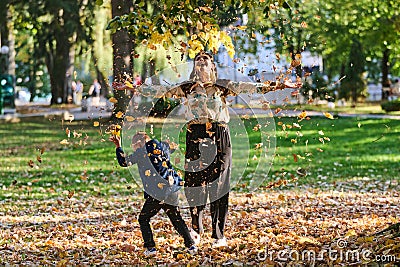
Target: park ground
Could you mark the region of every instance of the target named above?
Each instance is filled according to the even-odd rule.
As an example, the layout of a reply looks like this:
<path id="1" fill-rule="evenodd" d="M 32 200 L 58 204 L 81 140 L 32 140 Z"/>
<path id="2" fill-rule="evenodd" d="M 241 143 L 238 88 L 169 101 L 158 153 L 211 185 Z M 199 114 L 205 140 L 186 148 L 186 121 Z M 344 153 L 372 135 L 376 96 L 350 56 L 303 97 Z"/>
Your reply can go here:
<path id="1" fill-rule="evenodd" d="M 399 228 L 380 232 L 399 223 L 400 206 L 399 177 L 400 163 L 400 121 L 386 118 L 342 117 L 329 118 L 325 116 L 298 118 L 276 117 L 277 149 L 272 168 L 257 191 L 246 191 L 239 187 L 231 190 L 230 211 L 226 229 L 229 248 L 211 249 L 210 217 L 205 218 L 206 232 L 199 247 L 199 255 L 190 256 L 183 252 L 183 240 L 177 234 L 164 213 L 159 213 L 152 222 L 159 253 L 151 259 L 142 257 L 142 241 L 137 218 L 144 198 L 130 172 L 117 166 L 114 156 L 115 151 L 108 141 L 105 131 L 106 120 L 99 117 L 91 117 L 85 120 L 71 120 L 55 115 L 44 118 L 34 117 L 14 119 L 0 124 L 1 141 L 0 150 L 3 156 L 0 160 L 0 264 L 53 265 L 130 265 L 134 264 L 155 265 L 266 265 L 288 264 L 340 266 L 368 264 L 394 266 L 400 259 Z M 182 216 L 189 222 L 188 209 L 182 209 Z"/>

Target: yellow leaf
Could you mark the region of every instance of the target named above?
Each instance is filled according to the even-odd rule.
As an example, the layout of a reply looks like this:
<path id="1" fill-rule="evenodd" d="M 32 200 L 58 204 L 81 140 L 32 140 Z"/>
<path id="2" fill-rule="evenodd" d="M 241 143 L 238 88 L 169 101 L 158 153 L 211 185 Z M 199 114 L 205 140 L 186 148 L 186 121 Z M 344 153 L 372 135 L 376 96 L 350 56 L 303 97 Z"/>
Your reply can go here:
<path id="1" fill-rule="evenodd" d="M 327 112 L 324 112 L 324 116 L 327 118 L 332 119 L 334 119 L 333 115 Z"/>
<path id="2" fill-rule="evenodd" d="M 146 176 L 150 176 L 151 175 L 151 171 L 150 170 L 146 170 L 145 173 Z"/>
<path id="3" fill-rule="evenodd" d="M 113 97 L 109 98 L 109 100 L 110 102 L 116 104 L 114 103 L 118 103 L 118 100 L 116 98 Z"/>
<path id="4" fill-rule="evenodd" d="M 118 118 L 122 118 L 124 115 L 124 113 L 120 111 L 115 115 L 117 119 Z"/>
<path id="5" fill-rule="evenodd" d="M 59 142 L 61 143 L 59 144 L 64 145 L 68 145 L 69 143 L 70 142 L 66 139 L 63 140 Z"/>
<path id="6" fill-rule="evenodd" d="M 93 124 L 94 127 L 97 127 L 101 124 L 97 121 L 95 121 Z"/>
<path id="7" fill-rule="evenodd" d="M 238 28 L 236 29 L 243 30 L 247 29 L 247 26 L 240 25 L 236 27 Z"/>
<path id="8" fill-rule="evenodd" d="M 112 127 L 112 129 L 111 134 L 114 135 L 120 136 L 121 126 L 119 125 L 114 125 L 114 127 Z"/>
<path id="9" fill-rule="evenodd" d="M 163 189 L 163 187 L 166 185 L 163 183 L 159 183 L 157 184 L 158 188 Z"/>
<path id="10" fill-rule="evenodd" d="M 133 84 L 128 81 L 125 81 L 125 85 L 130 88 L 132 89 L 135 87 L 132 85 Z"/>
<path id="11" fill-rule="evenodd" d="M 306 111 L 302 111 L 298 116 L 299 119 L 302 120 L 305 118 L 306 118 L 307 114 L 307 112 Z"/>
<path id="12" fill-rule="evenodd" d="M 284 195 L 282 194 L 281 193 L 278 197 L 279 200 L 281 201 L 285 201 L 286 199 Z"/>
<path id="13" fill-rule="evenodd" d="M 134 121 L 134 117 L 130 116 L 126 116 L 125 119 L 129 122 L 130 122 Z"/>

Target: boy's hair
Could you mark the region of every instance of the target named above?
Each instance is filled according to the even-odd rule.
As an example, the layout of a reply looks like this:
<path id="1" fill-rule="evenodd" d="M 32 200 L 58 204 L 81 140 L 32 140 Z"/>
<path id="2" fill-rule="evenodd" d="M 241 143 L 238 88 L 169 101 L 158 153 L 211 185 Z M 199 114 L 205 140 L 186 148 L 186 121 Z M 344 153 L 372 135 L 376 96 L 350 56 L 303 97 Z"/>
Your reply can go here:
<path id="1" fill-rule="evenodd" d="M 132 138 L 132 145 L 140 142 L 146 141 L 146 139 L 150 139 L 150 138 L 147 134 L 146 132 L 140 131 L 141 132 L 137 132 Z"/>

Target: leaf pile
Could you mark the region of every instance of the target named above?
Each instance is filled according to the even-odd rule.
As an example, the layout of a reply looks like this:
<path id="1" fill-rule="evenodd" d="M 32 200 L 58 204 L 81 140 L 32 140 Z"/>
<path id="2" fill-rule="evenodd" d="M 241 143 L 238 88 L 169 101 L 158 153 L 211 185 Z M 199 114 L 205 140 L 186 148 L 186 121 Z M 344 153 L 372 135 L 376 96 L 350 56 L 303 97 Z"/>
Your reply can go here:
<path id="1" fill-rule="evenodd" d="M 142 256 L 142 240 L 137 217 L 144 200 L 139 196 L 124 196 L 96 197 L 81 193 L 64 192 L 58 199 L 35 201 L 11 201 L 5 200 L 0 203 L 0 264 L 55 265 L 112 264 L 183 264 L 191 266 L 217 263 L 224 264 L 272 265 L 278 263 L 309 264 L 314 262 L 317 266 L 332 264 L 342 265 L 366 263 L 375 261 L 376 257 L 384 255 L 400 258 L 400 237 L 390 232 L 374 234 L 400 221 L 399 192 L 395 190 L 380 191 L 364 193 L 352 191 L 346 191 L 311 189 L 297 190 L 269 190 L 250 193 L 231 193 L 230 204 L 230 212 L 225 232 L 229 247 L 224 249 L 211 249 L 211 220 L 208 212 L 205 220 L 206 232 L 199 247 L 199 255 L 191 256 L 184 253 L 183 239 L 176 233 L 166 215 L 162 211 L 152 219 L 152 224 L 158 249 L 158 256 L 148 259 Z M 327 249 L 343 251 L 369 251 L 368 258 L 354 259 L 321 257 L 313 260 L 293 257 L 305 251 L 313 251 L 317 254 Z M 285 260 L 278 256 L 281 251 L 291 252 L 292 257 Z M 189 223 L 188 209 L 181 209 L 184 219 Z M 389 258 L 390 263 L 394 264 L 395 258 Z"/>

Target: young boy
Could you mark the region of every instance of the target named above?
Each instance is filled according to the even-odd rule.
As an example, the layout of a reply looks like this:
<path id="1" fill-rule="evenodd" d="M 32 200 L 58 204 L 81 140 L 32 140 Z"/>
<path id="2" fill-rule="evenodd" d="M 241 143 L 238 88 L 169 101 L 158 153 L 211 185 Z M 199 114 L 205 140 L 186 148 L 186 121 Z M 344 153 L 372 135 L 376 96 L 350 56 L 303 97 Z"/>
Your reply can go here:
<path id="1" fill-rule="evenodd" d="M 144 256 L 150 256 L 156 254 L 155 244 L 152 231 L 150 225 L 150 219 L 163 209 L 166 213 L 174 227 L 183 238 L 188 252 L 193 255 L 197 253 L 197 249 L 186 224 L 182 218 L 178 207 L 166 203 L 177 203 L 177 197 L 176 192 L 182 184 L 182 180 L 173 168 L 170 162 L 170 147 L 168 143 L 152 139 L 145 132 L 139 132 L 132 137 L 132 148 L 134 153 L 126 157 L 121 147 L 121 140 L 119 135 L 112 135 L 109 140 L 115 144 L 116 148 L 116 154 L 119 165 L 123 167 L 129 166 L 133 164 L 138 164 L 139 173 L 145 189 L 144 194 L 146 199 L 141 211 L 138 219 L 145 247 Z"/>

